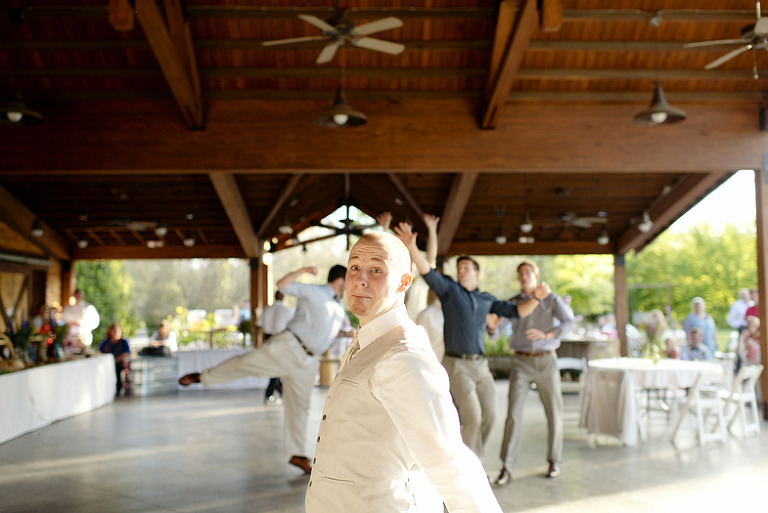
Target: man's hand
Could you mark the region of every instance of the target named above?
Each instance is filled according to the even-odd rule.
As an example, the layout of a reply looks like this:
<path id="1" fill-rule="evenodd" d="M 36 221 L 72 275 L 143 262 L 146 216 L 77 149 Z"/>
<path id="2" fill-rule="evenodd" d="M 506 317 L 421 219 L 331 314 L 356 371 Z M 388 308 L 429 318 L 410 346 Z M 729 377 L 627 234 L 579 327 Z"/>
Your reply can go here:
<path id="1" fill-rule="evenodd" d="M 437 226 L 440 220 L 440 217 L 430 214 L 424 214 L 423 219 L 425 223 L 429 230 L 436 232 L 437 230 Z"/>
<path id="2" fill-rule="evenodd" d="M 413 232 L 411 227 L 408 223 L 401 222 L 393 228 L 394 233 L 400 238 L 409 250 L 413 250 L 418 251 L 417 242 L 416 243 L 418 234 Z"/>
<path id="3" fill-rule="evenodd" d="M 529 329 L 525 331 L 525 333 L 528 339 L 533 341 L 538 340 L 544 340 L 548 338 L 548 334 L 545 331 L 537 329 Z"/>
<path id="4" fill-rule="evenodd" d="M 542 300 L 546 298 L 550 294 L 551 290 L 548 284 L 544 283 L 540 283 L 542 284 L 537 285 L 534 291 L 534 295 L 537 299 Z"/>
<path id="5" fill-rule="evenodd" d="M 308 273 L 313 275 L 317 275 L 318 271 L 317 267 L 313 266 L 307 266 L 309 267 L 304 267 L 302 270 L 303 272 Z"/>
<path id="6" fill-rule="evenodd" d="M 391 212 L 382 212 L 375 218 L 378 223 L 383 229 L 385 231 L 389 230 L 392 219 L 392 215 Z"/>

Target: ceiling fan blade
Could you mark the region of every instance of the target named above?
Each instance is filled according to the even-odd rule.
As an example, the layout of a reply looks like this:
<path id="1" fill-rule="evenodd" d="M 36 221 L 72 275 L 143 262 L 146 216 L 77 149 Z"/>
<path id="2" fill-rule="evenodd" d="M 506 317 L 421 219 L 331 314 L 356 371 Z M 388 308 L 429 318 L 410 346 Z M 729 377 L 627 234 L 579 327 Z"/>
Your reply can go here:
<path id="1" fill-rule="evenodd" d="M 350 41 L 353 46 L 364 48 L 394 55 L 398 55 L 404 51 L 405 45 L 379 39 L 367 37 L 362 37 Z"/>
<path id="2" fill-rule="evenodd" d="M 608 222 L 606 217 L 578 217 L 577 220 L 580 220 L 591 223 L 604 223 Z"/>
<path id="3" fill-rule="evenodd" d="M 316 61 L 317 64 L 323 64 L 328 62 L 332 60 L 339 47 L 335 42 L 330 42 L 332 43 L 327 44 L 320 53 Z"/>
<path id="4" fill-rule="evenodd" d="M 403 23 L 399 18 L 393 17 L 388 17 L 358 26 L 352 29 L 351 34 L 357 36 L 363 36 L 382 31 L 402 27 Z"/>
<path id="5" fill-rule="evenodd" d="M 753 31 L 756 36 L 763 36 L 768 35 L 768 17 L 758 19 L 754 27 Z"/>
<path id="6" fill-rule="evenodd" d="M 705 41 L 686 43 L 682 44 L 682 48 L 692 48 L 701 47 L 722 45 L 733 44 L 744 44 L 749 42 L 748 40 L 740 39 L 726 39 L 722 40 L 717 40 Z"/>
<path id="7" fill-rule="evenodd" d="M 301 43 L 313 41 L 323 40 L 327 39 L 327 36 L 309 36 L 303 37 L 290 38 L 275 40 L 266 41 L 262 42 L 262 46 L 274 46 L 279 45 Z"/>
<path id="8" fill-rule="evenodd" d="M 737 56 L 751 49 L 753 45 L 749 44 L 744 46 L 730 52 L 711 62 L 704 67 L 708 70 L 715 68 Z"/>
<path id="9" fill-rule="evenodd" d="M 335 27 L 322 20 L 316 16 L 303 14 L 299 14 L 298 17 L 304 21 L 318 28 L 324 32 L 331 34 L 335 34 L 339 31 Z"/>
<path id="10" fill-rule="evenodd" d="M 591 222 L 585 219 L 579 218 L 573 220 L 570 224 L 576 227 L 583 228 L 589 228 L 593 225 L 592 224 Z"/>

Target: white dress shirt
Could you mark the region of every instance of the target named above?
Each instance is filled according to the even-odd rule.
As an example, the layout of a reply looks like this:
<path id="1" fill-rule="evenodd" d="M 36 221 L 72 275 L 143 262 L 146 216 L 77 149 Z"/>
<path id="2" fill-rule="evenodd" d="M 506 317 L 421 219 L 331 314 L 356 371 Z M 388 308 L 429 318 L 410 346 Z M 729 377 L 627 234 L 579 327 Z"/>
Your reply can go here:
<path id="1" fill-rule="evenodd" d="M 264 309 L 261 316 L 257 320 L 256 325 L 263 329 L 264 333 L 268 335 L 274 335 L 286 330 L 289 322 L 294 317 L 294 309 L 289 307 L 282 301 L 276 301 L 272 304 Z"/>
<path id="2" fill-rule="evenodd" d="M 313 353 L 317 355 L 324 353 L 334 341 L 339 332 L 345 314 L 344 309 L 335 295 L 333 288 L 329 285 L 322 285 L 293 282 L 281 288 L 281 292 L 299 298 L 293 318 L 289 322 L 287 328 Z"/>

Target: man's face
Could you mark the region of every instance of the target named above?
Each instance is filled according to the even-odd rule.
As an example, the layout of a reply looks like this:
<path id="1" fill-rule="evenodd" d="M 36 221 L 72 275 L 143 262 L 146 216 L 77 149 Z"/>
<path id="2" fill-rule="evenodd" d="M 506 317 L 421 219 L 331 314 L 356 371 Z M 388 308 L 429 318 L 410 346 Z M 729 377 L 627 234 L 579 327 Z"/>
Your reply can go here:
<path id="1" fill-rule="evenodd" d="M 346 292 L 350 309 L 360 320 L 361 325 L 372 320 L 396 306 L 403 299 L 403 294 L 410 284 L 410 275 L 399 273 L 386 245 L 380 242 L 361 240 L 351 250 L 346 273 Z"/>
<path id="2" fill-rule="evenodd" d="M 691 346 L 694 347 L 698 347 L 701 343 L 703 340 L 703 334 L 699 331 L 693 331 L 691 334 Z"/>
<path id="3" fill-rule="evenodd" d="M 457 263 L 457 277 L 460 285 L 469 291 L 471 291 L 477 288 L 477 284 L 479 272 L 470 260 L 462 260 Z"/>
<path id="4" fill-rule="evenodd" d="M 518 270 L 518 280 L 522 288 L 525 289 L 533 288 L 537 285 L 538 275 L 534 271 L 532 267 L 528 265 L 522 265 Z"/>

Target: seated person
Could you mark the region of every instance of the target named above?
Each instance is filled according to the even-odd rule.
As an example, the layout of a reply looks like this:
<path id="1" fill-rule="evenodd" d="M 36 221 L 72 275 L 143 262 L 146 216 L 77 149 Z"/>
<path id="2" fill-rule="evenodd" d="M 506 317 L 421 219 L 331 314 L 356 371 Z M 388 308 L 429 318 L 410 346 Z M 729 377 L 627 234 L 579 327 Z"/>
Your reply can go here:
<path id="1" fill-rule="evenodd" d="M 119 395 L 123 387 L 122 372 L 130 356 L 130 348 L 127 340 L 122 337 L 122 329 L 119 323 L 112 323 L 108 328 L 107 336 L 99 343 L 99 352 L 106 354 L 111 354 L 114 356 L 116 377 L 116 396 Z"/>
<path id="2" fill-rule="evenodd" d="M 682 347 L 680 354 L 680 360 L 699 361 L 704 361 L 712 359 L 713 357 L 711 350 L 703 342 L 704 338 L 703 331 L 699 328 L 696 327 L 691 329 L 690 334 L 690 339 L 688 343 Z"/>
<path id="3" fill-rule="evenodd" d="M 167 348 L 171 351 L 178 351 L 178 346 L 176 333 L 171 330 L 170 322 L 165 318 L 158 326 L 157 330 L 150 336 L 150 343 L 151 347 L 161 347 L 163 346 Z"/>
<path id="4" fill-rule="evenodd" d="M 738 353 L 741 365 L 759 365 L 761 361 L 760 332 L 760 321 L 758 317 L 752 316 L 746 316 L 746 328 L 741 332 Z"/>

